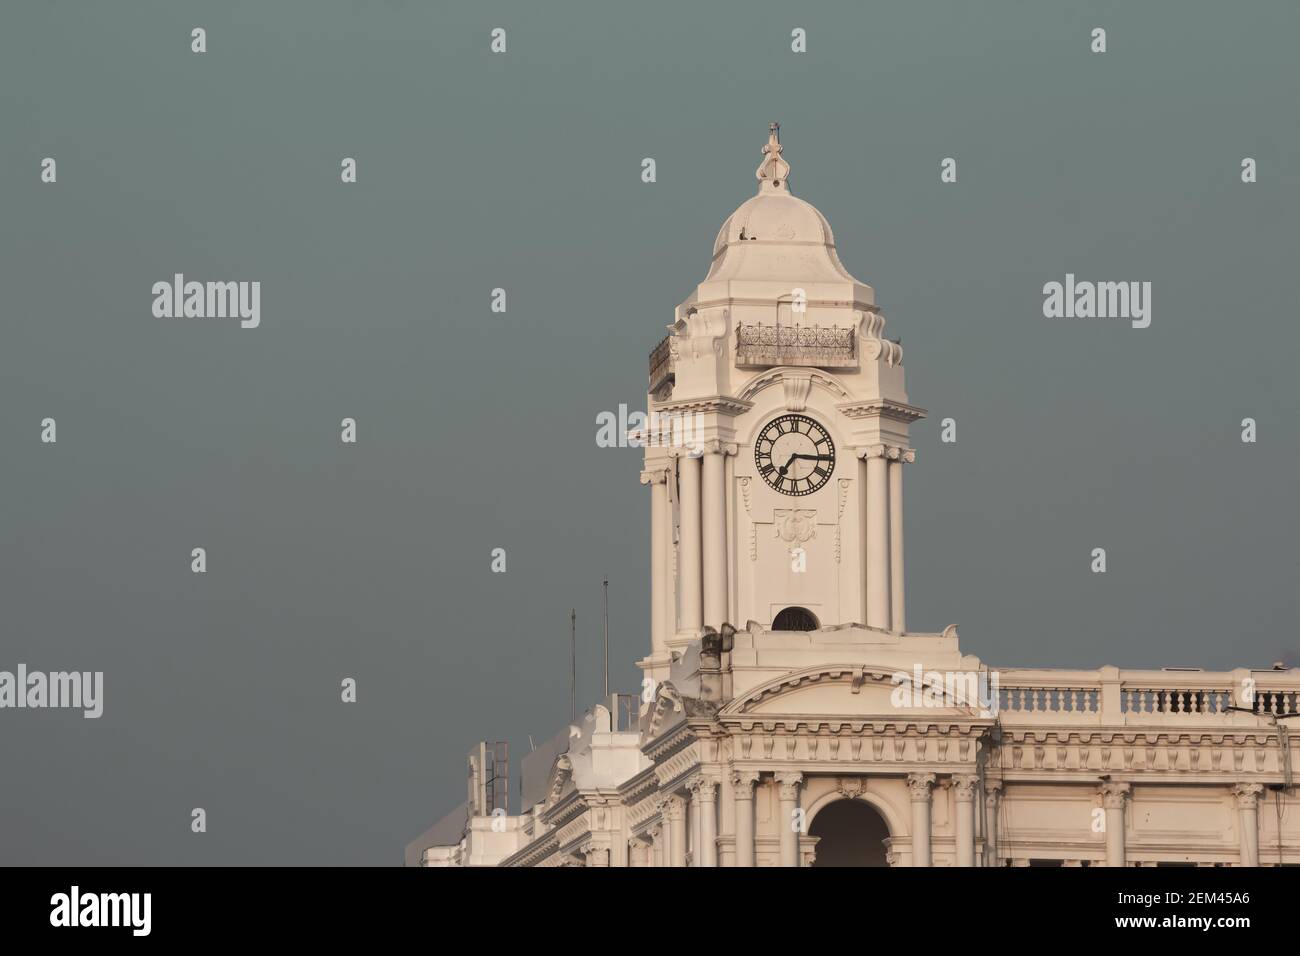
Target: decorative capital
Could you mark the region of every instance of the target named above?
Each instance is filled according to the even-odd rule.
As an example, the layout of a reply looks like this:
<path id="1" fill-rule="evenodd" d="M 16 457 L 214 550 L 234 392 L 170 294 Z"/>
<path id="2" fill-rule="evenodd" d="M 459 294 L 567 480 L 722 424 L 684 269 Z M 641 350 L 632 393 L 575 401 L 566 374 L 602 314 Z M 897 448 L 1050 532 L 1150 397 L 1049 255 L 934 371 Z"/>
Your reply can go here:
<path id="1" fill-rule="evenodd" d="M 783 771 L 775 774 L 774 778 L 779 787 L 779 796 L 781 800 L 797 800 L 800 787 L 804 779 L 802 772 L 792 771 Z"/>
<path id="2" fill-rule="evenodd" d="M 752 796 L 754 787 L 760 779 L 760 775 L 757 771 L 745 770 L 732 770 L 730 779 L 733 788 L 741 791 L 747 798 Z"/>
<path id="3" fill-rule="evenodd" d="M 979 775 L 969 774 L 957 774 L 952 776 L 955 798 L 960 801 L 969 801 L 973 800 L 975 789 L 979 782 Z"/>
<path id="4" fill-rule="evenodd" d="M 668 796 L 662 806 L 661 812 L 665 819 L 674 822 L 679 822 L 685 818 L 685 804 L 674 796 Z"/>
<path id="5" fill-rule="evenodd" d="M 1126 798 L 1131 794 L 1131 784 L 1126 782 L 1104 782 L 1099 788 L 1105 809 L 1123 809 Z"/>
<path id="6" fill-rule="evenodd" d="M 706 454 L 729 455 L 733 456 L 738 454 L 738 444 L 725 442 L 719 439 L 711 439 L 703 442 L 703 449 Z"/>
<path id="7" fill-rule="evenodd" d="M 698 777 L 690 783 L 689 788 L 693 796 L 704 802 L 713 802 L 716 796 L 717 786 L 717 782 L 711 779 L 703 777 Z"/>
<path id="8" fill-rule="evenodd" d="M 914 462 L 916 457 L 915 450 L 902 446 L 882 444 L 874 444 L 856 448 L 856 456 L 863 459 L 884 458 L 888 460 L 909 463 Z"/>
<path id="9" fill-rule="evenodd" d="M 640 483 L 649 485 L 666 483 L 670 471 L 666 468 L 654 468 L 640 472 Z"/>
<path id="10" fill-rule="evenodd" d="M 984 783 L 984 788 L 986 796 L 996 798 L 1001 792 L 1003 788 L 1003 781 L 1000 779 L 986 779 Z"/>
<path id="11" fill-rule="evenodd" d="M 779 123 L 773 121 L 769 126 L 769 139 L 762 149 L 763 159 L 755 173 L 760 185 L 760 191 L 769 190 L 788 192 L 787 182 L 791 166 L 782 158 L 783 148 L 779 140 Z"/>
<path id="12" fill-rule="evenodd" d="M 907 781 L 912 801 L 917 802 L 929 801 L 931 797 L 931 791 L 937 779 L 935 773 L 914 773 L 908 775 Z"/>
<path id="13" fill-rule="evenodd" d="M 1255 808 L 1258 804 L 1258 799 L 1264 789 L 1262 784 L 1256 783 L 1237 783 L 1232 790 L 1237 808 L 1242 809 Z"/>

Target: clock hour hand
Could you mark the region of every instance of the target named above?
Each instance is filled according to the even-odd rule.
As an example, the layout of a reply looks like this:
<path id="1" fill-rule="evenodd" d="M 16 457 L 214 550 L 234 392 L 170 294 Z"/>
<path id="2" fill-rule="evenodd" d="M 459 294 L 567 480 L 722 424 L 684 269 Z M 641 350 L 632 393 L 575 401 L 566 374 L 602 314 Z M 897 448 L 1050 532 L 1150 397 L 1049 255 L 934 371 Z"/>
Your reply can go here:
<path id="1" fill-rule="evenodd" d="M 783 476 L 786 474 L 789 468 L 795 460 L 820 461 L 827 461 L 831 460 L 830 456 L 795 453 L 790 456 L 786 464 L 778 469 L 778 473 Z"/>

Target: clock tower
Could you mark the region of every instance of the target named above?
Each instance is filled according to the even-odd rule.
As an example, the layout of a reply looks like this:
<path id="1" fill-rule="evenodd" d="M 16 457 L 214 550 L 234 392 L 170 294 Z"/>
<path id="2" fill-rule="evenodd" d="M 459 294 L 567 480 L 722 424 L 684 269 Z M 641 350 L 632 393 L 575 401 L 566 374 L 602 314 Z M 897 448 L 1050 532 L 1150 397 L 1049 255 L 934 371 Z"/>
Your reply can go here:
<path id="1" fill-rule="evenodd" d="M 840 262 L 830 225 L 816 208 L 791 194 L 778 124 L 773 123 L 757 173 L 758 191 L 725 220 L 715 240 L 709 274 L 676 310 L 670 333 L 650 355 L 645 467 L 641 477 L 651 493 L 651 652 L 641 665 L 657 681 L 667 676 L 674 655 L 682 653 L 708 629 L 814 631 L 856 624 L 897 636 L 905 631 L 903 469 L 914 457 L 908 426 L 925 414 L 906 398 L 901 345 L 884 337 L 885 323 L 871 287 L 853 278 Z"/>

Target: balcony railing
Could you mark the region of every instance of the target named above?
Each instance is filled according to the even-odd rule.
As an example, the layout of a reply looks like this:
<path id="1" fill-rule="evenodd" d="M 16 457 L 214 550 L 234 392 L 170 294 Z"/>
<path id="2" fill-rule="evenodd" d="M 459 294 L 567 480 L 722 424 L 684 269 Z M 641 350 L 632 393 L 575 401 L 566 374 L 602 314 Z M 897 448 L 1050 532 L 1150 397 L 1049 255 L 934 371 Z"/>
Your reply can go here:
<path id="1" fill-rule="evenodd" d="M 1235 678 L 1227 673 L 1147 671 L 1075 672 L 996 670 L 998 707 L 1004 722 L 1018 723 L 1095 722 L 1113 724 L 1175 723 L 1209 721 L 1233 724 L 1251 716 L 1282 716 L 1300 711 L 1300 682 L 1288 673 L 1248 672 Z"/>
<path id="2" fill-rule="evenodd" d="M 655 393 L 665 382 L 675 378 L 670 345 L 671 336 L 666 336 L 651 352 L 649 358 L 649 390 Z"/>
<path id="3" fill-rule="evenodd" d="M 809 326 L 747 325 L 737 324 L 737 367 L 769 367 L 783 365 L 840 368 L 857 367 L 856 330 L 831 327 Z"/>

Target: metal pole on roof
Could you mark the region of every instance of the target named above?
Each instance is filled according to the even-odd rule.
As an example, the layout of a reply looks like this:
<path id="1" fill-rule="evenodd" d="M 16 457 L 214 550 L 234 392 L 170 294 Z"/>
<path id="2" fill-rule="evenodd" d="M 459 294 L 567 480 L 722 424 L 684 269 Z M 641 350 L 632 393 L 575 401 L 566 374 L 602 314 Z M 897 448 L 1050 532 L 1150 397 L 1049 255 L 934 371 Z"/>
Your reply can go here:
<path id="1" fill-rule="evenodd" d="M 604 697 L 607 706 L 610 694 L 609 683 L 609 631 L 608 578 L 606 574 L 603 581 L 604 599 L 603 626 L 604 648 Z"/>

